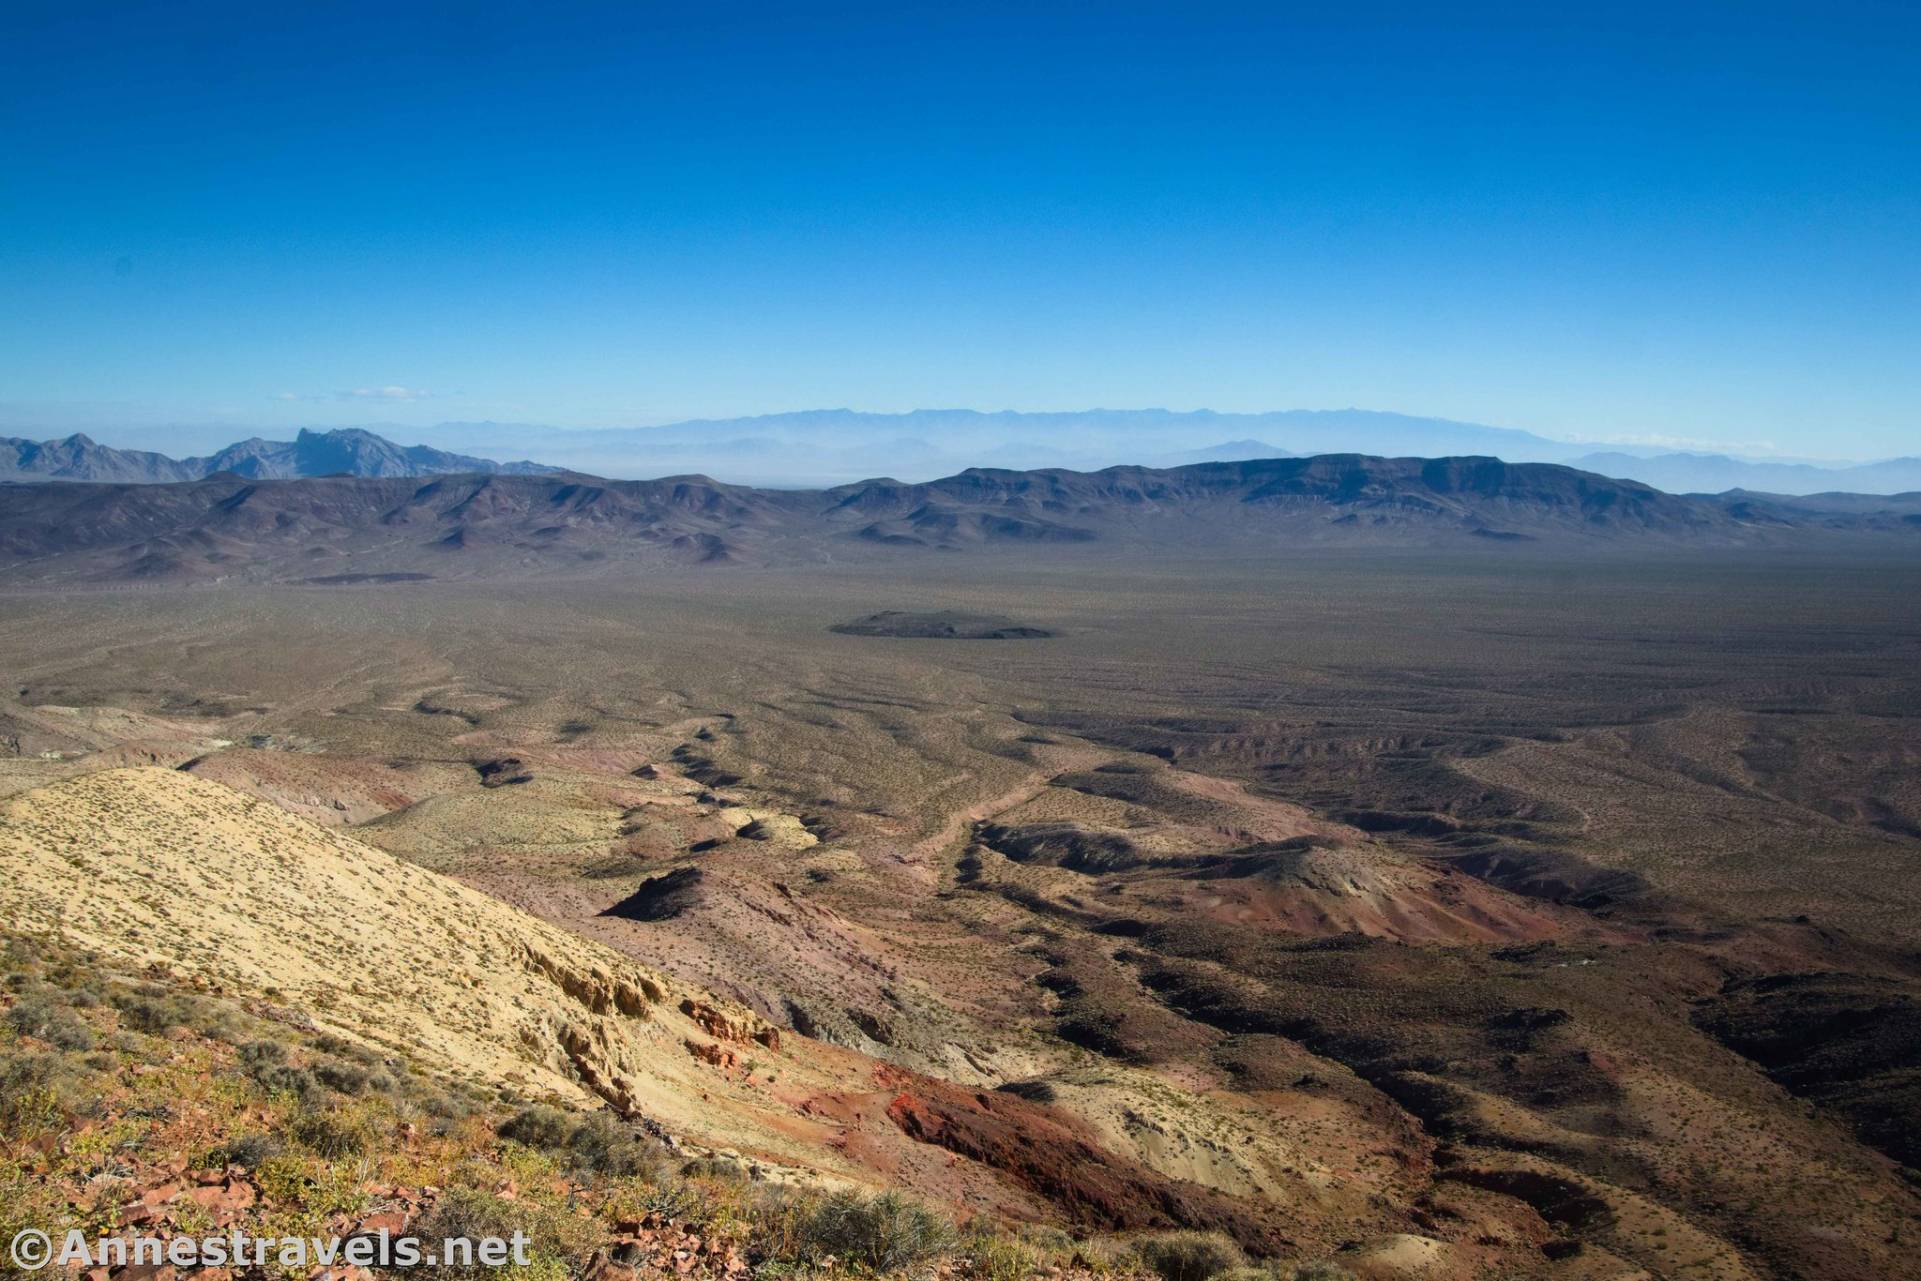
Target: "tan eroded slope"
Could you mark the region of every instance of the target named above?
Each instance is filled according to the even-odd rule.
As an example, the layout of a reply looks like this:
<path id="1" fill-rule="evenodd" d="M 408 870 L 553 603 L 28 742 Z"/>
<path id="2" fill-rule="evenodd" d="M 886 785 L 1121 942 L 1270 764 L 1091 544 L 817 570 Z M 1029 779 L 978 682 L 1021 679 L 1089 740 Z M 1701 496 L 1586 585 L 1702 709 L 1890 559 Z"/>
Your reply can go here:
<path id="1" fill-rule="evenodd" d="M 711 1099 L 730 1087 L 687 1049 L 713 1040 L 678 1008 L 682 999 L 707 999 L 673 980 L 450 880 L 209 780 L 166 769 L 133 767 L 86 775 L 20 794 L 0 807 L 0 919 L 9 931 L 53 930 L 106 955 L 298 1008 L 335 1031 L 407 1055 L 421 1066 L 539 1093 L 596 1094 L 707 1143 L 759 1146 L 759 1127 Z M 727 1015 L 751 1026 L 753 1016 L 735 1009 Z"/>

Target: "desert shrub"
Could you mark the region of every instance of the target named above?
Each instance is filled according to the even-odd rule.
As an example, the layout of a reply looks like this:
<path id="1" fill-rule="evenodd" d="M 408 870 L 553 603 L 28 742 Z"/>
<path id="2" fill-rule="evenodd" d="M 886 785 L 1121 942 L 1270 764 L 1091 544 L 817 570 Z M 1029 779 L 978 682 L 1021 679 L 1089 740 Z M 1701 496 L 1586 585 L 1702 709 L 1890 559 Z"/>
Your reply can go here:
<path id="1" fill-rule="evenodd" d="M 1019 1236 L 1022 1241 L 1043 1254 L 1070 1254 L 1080 1249 L 1080 1244 L 1072 1234 L 1060 1227 L 1047 1224 L 1025 1224 L 1020 1227 Z"/>
<path id="2" fill-rule="evenodd" d="M 285 1146 L 271 1134 L 253 1134 L 237 1137 L 229 1141 L 214 1153 L 210 1164 L 239 1166 L 248 1170 L 256 1169 L 266 1161 L 281 1154 Z"/>
<path id="3" fill-rule="evenodd" d="M 453 1188 L 409 1231 L 426 1241 L 461 1237 L 476 1242 L 485 1237 L 511 1238 L 517 1230 L 528 1234 L 532 1267 L 514 1270 L 517 1275 L 561 1281 L 570 1273 L 570 1263 L 600 1244 L 600 1227 L 591 1219 L 531 1199 L 507 1200 L 486 1191 L 469 1188 Z M 476 1278 L 496 1275 L 501 1270 L 450 1259 L 419 1271 L 432 1278 Z"/>
<path id="4" fill-rule="evenodd" d="M 1213 1281 L 1356 1281 L 1355 1274 L 1338 1264 L 1328 1260 L 1295 1263 L 1272 1261 L 1235 1267 L 1217 1274 Z"/>
<path id="5" fill-rule="evenodd" d="M 747 1175 L 739 1162 L 725 1157 L 698 1157 L 683 1163 L 680 1172 L 683 1177 L 728 1181 L 744 1179 Z"/>
<path id="6" fill-rule="evenodd" d="M 954 1231 L 948 1223 L 922 1205 L 890 1191 L 870 1198 L 851 1191 L 838 1191 L 818 1201 L 801 1226 L 800 1236 L 805 1252 L 817 1257 L 832 1255 L 844 1261 L 857 1262 L 876 1272 L 904 1270 L 944 1252 L 954 1243 Z"/>
<path id="7" fill-rule="evenodd" d="M 499 1126 L 497 1131 L 502 1137 L 549 1154 L 573 1171 L 585 1170 L 614 1177 L 657 1176 L 664 1162 L 664 1151 L 657 1142 L 643 1136 L 604 1111 L 578 1116 L 549 1105 L 537 1104 L 525 1108 Z"/>
<path id="8" fill-rule="evenodd" d="M 1356 1281 L 1355 1274 L 1346 1268 L 1331 1261 L 1322 1260 L 1297 1265 L 1283 1272 L 1286 1281 Z"/>
<path id="9" fill-rule="evenodd" d="M 269 1094 L 291 1094 L 305 1107 L 315 1107 L 324 1096 L 324 1090 L 308 1069 L 284 1064 L 263 1065 L 251 1074 L 263 1091 Z"/>
<path id="10" fill-rule="evenodd" d="M 209 1038 L 229 1042 L 236 1042 L 246 1033 L 248 1023 L 236 1009 L 227 1003 L 197 998 L 188 998 L 186 1004 L 186 1017 L 183 1024 Z"/>
<path id="11" fill-rule="evenodd" d="M 117 994 L 113 1002 L 120 1013 L 122 1025 L 133 1030 L 153 1034 L 161 1033 L 179 1023 L 177 1003 L 164 998 L 147 996 L 136 993 Z"/>
<path id="12" fill-rule="evenodd" d="M 315 1108 L 301 1111 L 287 1125 L 287 1133 L 296 1141 L 320 1156 L 331 1159 L 362 1154 L 372 1147 L 376 1137 L 371 1119 L 363 1112 L 342 1108 Z"/>
<path id="13" fill-rule="evenodd" d="M 287 1055 L 286 1047 L 279 1042 L 269 1039 L 255 1039 L 240 1045 L 237 1051 L 237 1059 L 243 1067 L 252 1072 L 285 1063 Z"/>
<path id="14" fill-rule="evenodd" d="M 497 1132 L 503 1137 L 539 1150 L 554 1150 L 565 1145 L 573 1131 L 575 1119 L 560 1109 L 546 1104 L 537 1104 L 524 1109 L 500 1125 Z"/>
<path id="15" fill-rule="evenodd" d="M 355 1095 L 366 1090 L 373 1074 L 360 1065 L 336 1060 L 324 1060 L 312 1065 L 310 1069 L 315 1080 L 326 1087 L 342 1094 Z"/>
<path id="16" fill-rule="evenodd" d="M 776 1185 L 760 1189 L 747 1217 L 749 1225 L 748 1250 L 753 1259 L 769 1262 L 790 1262 L 804 1258 L 807 1251 L 807 1226 L 819 1197 L 786 1186 Z"/>
<path id="17" fill-rule="evenodd" d="M 0 1127 L 11 1133 L 43 1129 L 56 1123 L 63 1112 L 72 1108 L 82 1094 L 83 1074 L 73 1061 L 56 1052 L 13 1049 L 0 1053 Z"/>
<path id="18" fill-rule="evenodd" d="M 444 1090 L 433 1090 L 423 1094 L 418 1103 L 419 1109 L 428 1116 L 446 1121 L 456 1121 L 472 1115 L 478 1108 L 475 1102 L 459 1092 Z"/>
<path id="19" fill-rule="evenodd" d="M 34 1037 L 62 1050 L 83 1051 L 92 1049 L 97 1041 L 91 1029 L 71 1008 L 46 996 L 33 996 L 20 999 L 7 1014 L 8 1022 L 19 1035 Z"/>
<path id="20" fill-rule="evenodd" d="M 1220 1274 L 1246 1265 L 1246 1258 L 1238 1246 L 1229 1238 L 1217 1232 L 1175 1231 L 1140 1238 L 1133 1244 L 1134 1253 L 1145 1268 L 1157 1274 L 1165 1281 L 1206 1281 Z"/>
<path id="21" fill-rule="evenodd" d="M 16 974 L 21 974 L 37 967 L 43 959 L 44 953 L 41 943 L 36 939 L 23 935 L 9 935 L 0 946 L 0 962 L 8 971 L 8 982 L 12 981 Z"/>
<path id="22" fill-rule="evenodd" d="M 1038 1251 L 1028 1243 L 1005 1233 L 987 1230 L 976 1230 L 968 1234 L 961 1244 L 960 1251 L 969 1262 L 969 1275 L 984 1281 L 1020 1281 L 1037 1270 L 1040 1260 Z"/>
<path id="23" fill-rule="evenodd" d="M 49 1232 L 57 1244 L 66 1229 L 75 1226 L 70 1206 L 52 1181 L 28 1174 L 13 1163 L 0 1167 L 0 1240 L 10 1241 L 21 1231 L 31 1229 Z M 56 1270 L 34 1271 L 16 1264 L 8 1250 L 0 1249 L 0 1281 L 45 1281 Z"/>
<path id="24" fill-rule="evenodd" d="M 163 1034 L 175 1026 L 186 1027 L 215 1039 L 235 1040 L 241 1031 L 241 1021 L 236 1011 L 226 1004 L 187 994 L 171 993 L 153 984 L 110 992 L 109 999 L 119 1011 L 123 1025 L 137 1031 L 153 1035 Z"/>
<path id="25" fill-rule="evenodd" d="M 322 1032 L 315 1036 L 312 1043 L 314 1049 L 326 1054 L 371 1066 L 379 1062 L 379 1056 L 365 1046 L 330 1033 Z"/>
<path id="26" fill-rule="evenodd" d="M 584 1117 L 566 1139 L 569 1164 L 578 1169 L 584 1168 L 612 1177 L 658 1176 L 665 1156 L 662 1147 L 657 1141 L 639 1134 L 630 1126 L 621 1123 L 609 1113 L 597 1112 Z"/>

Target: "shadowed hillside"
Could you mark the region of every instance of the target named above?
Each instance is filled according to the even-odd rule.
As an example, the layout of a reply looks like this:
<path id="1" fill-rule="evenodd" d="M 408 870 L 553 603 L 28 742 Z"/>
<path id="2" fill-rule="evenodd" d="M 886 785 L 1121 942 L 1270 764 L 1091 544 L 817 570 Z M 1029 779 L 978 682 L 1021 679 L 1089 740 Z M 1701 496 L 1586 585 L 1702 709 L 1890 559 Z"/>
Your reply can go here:
<path id="1" fill-rule="evenodd" d="M 446 476 L 424 482 L 392 477 L 252 481 L 227 474 L 173 485 L 36 485 L 0 490 L 0 571 L 15 581 L 273 579 L 345 584 L 382 576 L 467 578 L 516 573 L 590 572 L 601 562 L 786 564 L 999 545 L 1057 544 L 1148 554 L 1307 546 L 1529 545 L 1788 546 L 1849 538 L 1915 541 L 1921 526 L 1882 504 L 1860 511 L 1747 496 L 1683 497 L 1550 464 L 1509 464 L 1487 458 L 1397 459 L 1330 456 L 1209 463 L 1164 470 L 1124 467 L 1095 472 L 972 470 L 925 485 L 876 480 L 825 491 L 767 490 L 728 485 L 698 476 L 621 483 L 582 476 Z"/>

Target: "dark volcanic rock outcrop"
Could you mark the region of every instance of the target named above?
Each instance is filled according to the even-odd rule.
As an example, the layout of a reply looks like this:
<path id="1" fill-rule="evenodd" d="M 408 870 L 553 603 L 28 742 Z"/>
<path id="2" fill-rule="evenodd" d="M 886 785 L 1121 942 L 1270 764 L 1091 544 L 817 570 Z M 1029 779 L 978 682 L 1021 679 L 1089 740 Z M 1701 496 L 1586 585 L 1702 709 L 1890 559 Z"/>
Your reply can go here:
<path id="1" fill-rule="evenodd" d="M 924 639 L 957 639 L 980 640 L 1034 639 L 1053 637 L 1054 633 L 1042 628 L 1021 624 L 1003 616 L 952 611 L 923 612 L 884 611 L 833 626 L 829 631 L 850 635 Z"/>
<path id="2" fill-rule="evenodd" d="M 699 867 L 687 866 L 646 880 L 629 896 L 605 910 L 603 915 L 643 921 L 659 921 L 671 919 L 690 909 L 697 901 L 705 874 Z"/>

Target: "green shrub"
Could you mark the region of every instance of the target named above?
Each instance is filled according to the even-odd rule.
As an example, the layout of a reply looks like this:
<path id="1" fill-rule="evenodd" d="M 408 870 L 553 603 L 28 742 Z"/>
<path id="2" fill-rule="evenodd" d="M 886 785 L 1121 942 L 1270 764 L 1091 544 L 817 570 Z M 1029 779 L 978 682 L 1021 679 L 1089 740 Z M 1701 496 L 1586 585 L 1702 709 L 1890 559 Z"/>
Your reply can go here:
<path id="1" fill-rule="evenodd" d="M 511 1239 L 516 1230 L 528 1234 L 532 1268 L 511 1270 L 518 1276 L 530 1272 L 536 1277 L 565 1278 L 572 1269 L 571 1265 L 601 1242 L 601 1229 L 594 1220 L 532 1200 L 506 1200 L 491 1193 L 471 1188 L 452 1188 L 409 1232 L 428 1242 L 460 1237 L 477 1243 L 484 1237 Z M 474 1263 L 470 1267 L 451 1259 L 416 1272 L 432 1278 L 474 1278 L 498 1276 L 503 1270 Z"/>
<path id="2" fill-rule="evenodd" d="M 586 1169 L 612 1177 L 659 1177 L 666 1154 L 660 1142 L 638 1132 L 606 1112 L 595 1112 L 583 1117 L 567 1137 L 567 1163 L 575 1169 Z"/>
<path id="3" fill-rule="evenodd" d="M 63 1050 L 83 1051 L 92 1049 L 97 1041 L 90 1027 L 70 1008 L 44 996 L 33 996 L 20 999 L 7 1014 L 8 1022 L 19 1035 L 33 1037 Z"/>
<path id="4" fill-rule="evenodd" d="M 683 1163 L 680 1172 L 683 1177 L 730 1181 L 744 1179 L 747 1174 L 739 1162 L 727 1157 L 698 1157 Z"/>
<path id="5" fill-rule="evenodd" d="M 524 1109 L 500 1125 L 497 1130 L 500 1136 L 539 1150 L 550 1151 L 566 1145 L 575 1127 L 575 1118 L 560 1109 L 549 1105 L 537 1104 Z"/>
<path id="6" fill-rule="evenodd" d="M 1292 1281 L 1295 1272 L 1291 1266 L 1283 1264 L 1277 1265 L 1271 1261 L 1263 1264 L 1249 1264 L 1230 1268 L 1215 1275 L 1214 1281 Z"/>
<path id="7" fill-rule="evenodd" d="M 363 1113 L 342 1109 L 318 1109 L 300 1112 L 288 1125 L 288 1132 L 293 1139 L 320 1156 L 331 1159 L 362 1154 L 372 1148 L 376 1136 L 371 1122 Z"/>
<path id="8" fill-rule="evenodd" d="M 952 1226 L 919 1203 L 889 1192 L 869 1198 L 852 1191 L 839 1191 L 819 1201 L 805 1220 L 800 1236 L 805 1249 L 817 1258 L 831 1254 L 842 1260 L 856 1262 L 878 1273 L 910 1268 L 948 1250 L 955 1240 Z"/>
<path id="9" fill-rule="evenodd" d="M 1165 1281 L 1205 1281 L 1229 1270 L 1245 1266 L 1247 1261 L 1237 1244 L 1219 1232 L 1177 1231 L 1140 1238 L 1133 1245 L 1134 1253 L 1145 1268 L 1157 1274 Z"/>
<path id="10" fill-rule="evenodd" d="M 251 1072 L 257 1072 L 262 1069 L 284 1063 L 287 1056 L 286 1047 L 279 1042 L 268 1039 L 255 1039 L 238 1046 L 237 1057 L 241 1065 Z"/>
<path id="11" fill-rule="evenodd" d="M 323 1053 L 353 1061 L 370 1067 L 380 1061 L 377 1054 L 361 1044 L 331 1033 L 321 1032 L 313 1038 L 313 1048 Z"/>
<path id="12" fill-rule="evenodd" d="M 326 1087 L 342 1094 L 355 1095 L 362 1093 L 368 1086 L 372 1075 L 366 1068 L 356 1064 L 333 1060 L 324 1060 L 312 1065 L 310 1070 L 315 1080 Z"/>
<path id="13" fill-rule="evenodd" d="M 9 1132 L 38 1131 L 58 1122 L 62 1113 L 72 1108 L 82 1093 L 83 1076 L 72 1061 L 55 1052 L 16 1049 L 0 1053 L 0 1127 Z"/>
<path id="14" fill-rule="evenodd" d="M 969 1262 L 968 1276 L 984 1281 L 1020 1281 L 1033 1273 L 1039 1266 L 1039 1254 L 1030 1244 L 1004 1232 L 978 1230 L 970 1233 L 962 1243 L 961 1252 Z"/>
<path id="15" fill-rule="evenodd" d="M 283 1153 L 284 1147 L 281 1142 L 269 1134 L 252 1134 L 232 1139 L 214 1154 L 212 1164 L 223 1166 L 232 1165 L 251 1170 L 257 1168 L 264 1162 Z"/>
<path id="16" fill-rule="evenodd" d="M 614 1177 L 657 1176 L 664 1163 L 665 1151 L 655 1140 L 644 1136 L 605 1111 L 578 1116 L 547 1104 L 529 1105 L 497 1128 L 500 1136 L 550 1154 L 572 1171 L 589 1171 Z"/>
<path id="17" fill-rule="evenodd" d="M 1355 1273 L 1331 1261 L 1323 1260 L 1297 1265 L 1285 1273 L 1286 1281 L 1356 1281 Z"/>
<path id="18" fill-rule="evenodd" d="M 304 1107 L 316 1107 L 324 1096 L 324 1091 L 309 1069 L 282 1064 L 263 1066 L 252 1074 L 261 1089 L 269 1094 L 287 1093 L 295 1096 Z"/>
<path id="19" fill-rule="evenodd" d="M 243 1022 L 238 1012 L 226 1003 L 189 994 L 175 993 L 153 984 L 144 984 L 137 988 L 112 990 L 107 997 L 120 1012 L 122 1024 L 132 1030 L 158 1036 L 177 1026 L 186 1027 L 214 1039 L 234 1041 L 242 1032 Z"/>
<path id="20" fill-rule="evenodd" d="M 427 1116 L 449 1122 L 460 1120 L 472 1115 L 479 1108 L 473 1100 L 455 1091 L 434 1090 L 424 1093 L 417 1105 Z"/>

